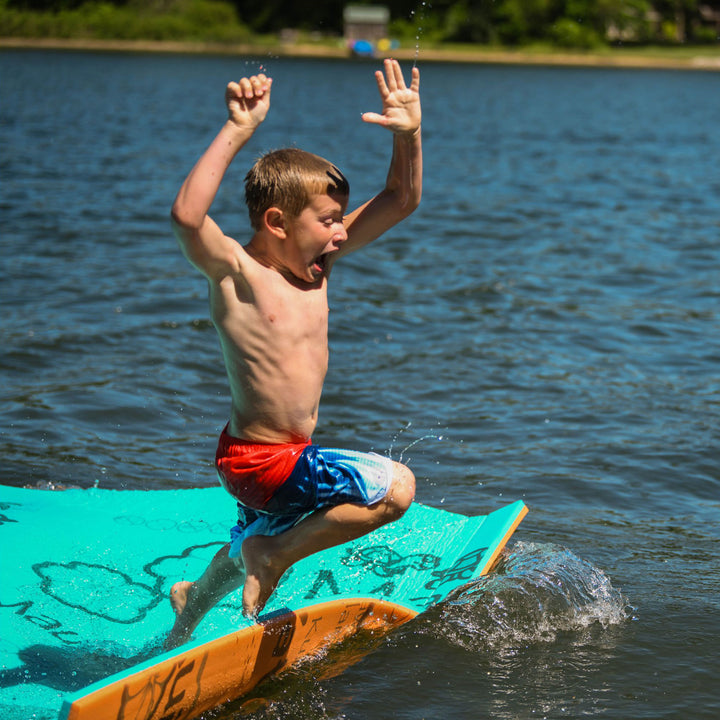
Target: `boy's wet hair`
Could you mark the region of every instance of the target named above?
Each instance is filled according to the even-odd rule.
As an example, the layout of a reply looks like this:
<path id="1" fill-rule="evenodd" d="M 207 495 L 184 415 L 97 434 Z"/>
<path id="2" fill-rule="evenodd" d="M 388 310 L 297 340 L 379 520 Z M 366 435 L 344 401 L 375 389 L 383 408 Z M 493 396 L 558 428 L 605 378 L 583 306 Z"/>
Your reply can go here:
<path id="1" fill-rule="evenodd" d="M 291 217 L 298 217 L 315 195 L 326 195 L 344 197 L 349 197 L 349 183 L 340 170 L 324 158 L 296 148 L 288 148 L 270 152 L 261 157 L 249 171 L 245 179 L 245 197 L 252 226 L 255 230 L 261 229 L 264 212 L 271 207 L 277 207 Z"/>

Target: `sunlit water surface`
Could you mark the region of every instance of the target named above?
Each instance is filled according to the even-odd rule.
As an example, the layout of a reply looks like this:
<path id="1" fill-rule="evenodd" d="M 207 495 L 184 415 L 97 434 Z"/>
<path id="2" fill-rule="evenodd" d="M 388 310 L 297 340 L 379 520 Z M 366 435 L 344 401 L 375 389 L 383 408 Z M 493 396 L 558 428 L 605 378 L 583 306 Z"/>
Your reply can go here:
<path id="1" fill-rule="evenodd" d="M 331 292 L 331 362 L 315 441 L 383 452 L 408 462 L 418 478 L 418 501 L 459 512 L 482 513 L 519 498 L 531 508 L 497 570 L 369 650 L 367 638 L 327 655 L 206 718 L 551 718 L 601 715 L 616 718 L 716 718 L 720 713 L 718 684 L 720 489 L 717 422 L 720 403 L 720 135 L 719 73 L 437 65 L 423 63 L 421 53 L 426 189 L 421 207 L 409 220 L 335 270 Z M 169 206 L 183 177 L 224 120 L 223 91 L 227 80 L 264 68 L 275 79 L 271 115 L 226 178 L 213 211 L 227 233 L 247 237 L 240 183 L 249 164 L 263 150 L 294 144 L 329 157 L 348 174 L 356 203 L 383 187 L 391 141 L 382 129 L 361 124 L 360 113 L 378 107 L 372 72 L 379 63 L 4 51 L 0 56 L 2 385 L 0 482 L 13 485 L 58 484 L 145 489 L 212 485 L 214 440 L 228 417 L 227 384 L 207 311 L 205 283 L 182 258 L 169 231 Z"/>

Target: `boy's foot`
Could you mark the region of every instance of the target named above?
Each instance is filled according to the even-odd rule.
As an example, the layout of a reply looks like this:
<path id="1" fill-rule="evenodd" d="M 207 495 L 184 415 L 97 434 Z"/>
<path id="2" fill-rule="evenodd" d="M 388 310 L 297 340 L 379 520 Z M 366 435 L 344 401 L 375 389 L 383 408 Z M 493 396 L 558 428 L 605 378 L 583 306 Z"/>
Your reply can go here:
<path id="1" fill-rule="evenodd" d="M 174 612 L 178 617 L 182 614 L 187 602 L 189 591 L 193 583 L 189 581 L 178 581 L 172 586 L 169 599 Z"/>
<path id="2" fill-rule="evenodd" d="M 167 651 L 187 642 L 198 623 L 193 621 L 192 614 L 184 611 L 186 607 L 193 584 L 188 581 L 179 581 L 172 586 L 170 594 L 170 603 L 176 615 L 176 619 L 174 625 L 165 641 L 164 646 Z"/>
<path id="3" fill-rule="evenodd" d="M 242 597 L 243 611 L 247 617 L 254 618 L 262 609 L 277 585 L 282 575 L 287 568 L 280 565 L 276 556 L 272 551 L 273 538 L 264 536 L 250 536 L 244 540 L 242 547 L 242 556 L 246 574 Z"/>

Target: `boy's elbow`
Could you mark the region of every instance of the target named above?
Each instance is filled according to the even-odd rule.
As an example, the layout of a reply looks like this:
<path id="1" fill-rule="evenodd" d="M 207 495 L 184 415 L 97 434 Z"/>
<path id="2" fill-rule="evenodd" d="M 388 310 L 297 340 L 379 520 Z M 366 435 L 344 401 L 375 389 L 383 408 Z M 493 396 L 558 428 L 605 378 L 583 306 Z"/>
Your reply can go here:
<path id="1" fill-rule="evenodd" d="M 422 194 L 422 190 L 419 186 L 418 188 L 413 188 L 406 194 L 400 197 L 399 208 L 398 207 L 402 219 L 406 218 L 414 212 L 420 205 Z"/>
<path id="2" fill-rule="evenodd" d="M 192 229 L 197 229 L 198 226 L 191 215 L 182 205 L 175 201 L 171 209 L 170 216 L 173 227 L 177 230 L 183 229 L 187 230 Z"/>
<path id="3" fill-rule="evenodd" d="M 419 206 L 421 202 L 422 196 L 422 186 L 416 188 L 412 195 L 411 208 L 410 213 L 414 212 Z"/>
<path id="4" fill-rule="evenodd" d="M 404 219 L 410 215 L 417 209 L 420 204 L 422 193 L 422 185 L 418 183 L 416 184 L 409 184 L 386 188 L 387 196 L 390 201 L 390 208 L 396 222 Z"/>
<path id="5" fill-rule="evenodd" d="M 196 238 L 198 234 L 198 229 L 184 216 L 182 212 L 177 212 L 173 205 L 170 215 L 171 227 L 174 235 L 184 254 L 191 263 L 196 264 L 192 257 L 192 249 Z"/>

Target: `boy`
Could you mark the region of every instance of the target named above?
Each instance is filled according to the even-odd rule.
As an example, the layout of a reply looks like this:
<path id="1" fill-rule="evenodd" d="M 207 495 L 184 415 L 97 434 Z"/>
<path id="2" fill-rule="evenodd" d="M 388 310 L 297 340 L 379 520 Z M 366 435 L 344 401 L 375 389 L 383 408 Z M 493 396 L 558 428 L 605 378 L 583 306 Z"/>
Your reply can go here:
<path id="1" fill-rule="evenodd" d="M 244 613 L 252 617 L 263 607 L 284 572 L 298 560 L 326 548 L 354 539 L 402 516 L 413 500 L 416 482 L 409 468 L 378 455 L 318 448 L 310 443 L 328 363 L 328 278 L 337 259 L 365 245 L 410 214 L 420 203 L 422 174 L 420 128 L 419 71 L 413 67 L 411 85 L 407 88 L 398 61 L 384 60 L 384 72 L 375 72 L 383 112 L 363 114 L 362 120 L 389 128 L 393 134 L 393 153 L 385 188 L 374 198 L 346 216 L 349 186 L 341 171 L 323 159 L 295 148 L 273 152 L 259 159 L 245 178 L 246 198 L 254 234 L 245 247 L 224 234 L 207 213 L 229 164 L 263 121 L 269 108 L 272 80 L 261 74 L 228 84 L 226 95 L 229 119 L 183 183 L 172 208 L 173 228 L 185 255 L 208 279 L 212 318 L 219 334 L 231 390 L 231 416 L 217 446 L 216 465 L 221 483 L 238 501 L 238 525 L 231 530 L 232 541 L 218 552 L 199 580 L 175 582 L 170 599 L 177 618 L 165 644 L 172 648 L 186 641 L 209 608 L 244 581 L 242 600 Z"/>

